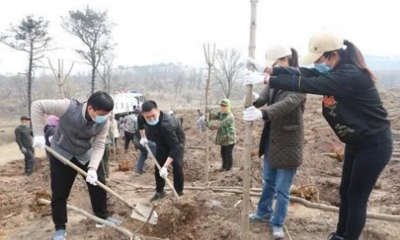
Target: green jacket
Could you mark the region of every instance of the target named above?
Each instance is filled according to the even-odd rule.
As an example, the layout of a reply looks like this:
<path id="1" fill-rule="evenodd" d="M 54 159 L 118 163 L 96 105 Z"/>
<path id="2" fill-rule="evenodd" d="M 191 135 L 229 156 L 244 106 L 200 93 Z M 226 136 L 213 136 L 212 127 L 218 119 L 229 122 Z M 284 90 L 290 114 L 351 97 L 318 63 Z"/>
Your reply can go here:
<path id="1" fill-rule="evenodd" d="M 236 139 L 235 120 L 234 116 L 231 112 L 227 113 L 217 112 L 219 113 L 210 113 L 209 118 L 210 123 L 209 124 L 209 128 L 212 130 L 218 130 L 216 137 L 216 144 L 218 145 L 225 146 L 229 145 L 234 144 L 236 143 Z"/>

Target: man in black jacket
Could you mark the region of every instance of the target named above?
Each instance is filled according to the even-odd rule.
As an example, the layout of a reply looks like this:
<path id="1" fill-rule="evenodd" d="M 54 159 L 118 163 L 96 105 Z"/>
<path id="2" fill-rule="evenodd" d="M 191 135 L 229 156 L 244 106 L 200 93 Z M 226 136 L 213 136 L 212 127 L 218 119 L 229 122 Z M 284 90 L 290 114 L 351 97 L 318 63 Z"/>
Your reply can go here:
<path id="1" fill-rule="evenodd" d="M 179 195 L 183 194 L 184 181 L 183 164 L 185 135 L 180 123 L 176 118 L 164 113 L 158 109 L 156 102 L 152 101 L 147 101 L 142 104 L 142 115 L 139 116 L 138 121 L 138 125 L 141 136 L 140 144 L 144 146 L 148 143 L 147 137 L 156 143 L 157 148 L 156 153 L 156 159 L 162 167 L 160 171 L 155 166 L 156 193 L 150 201 L 154 201 L 159 199 L 165 197 L 164 187 L 165 185 L 165 179 L 168 175 L 168 168 L 171 164 L 173 166 L 174 184 L 175 189 Z M 145 132 L 145 126 L 147 126 L 147 134 Z"/>
<path id="2" fill-rule="evenodd" d="M 32 146 L 33 142 L 32 143 L 32 138 L 33 134 L 31 129 L 29 125 L 31 120 L 29 116 L 21 116 L 20 121 L 21 119 L 21 124 L 16 128 L 14 132 L 16 141 L 19 146 L 21 153 L 24 154 L 25 166 L 25 174 L 29 176 L 33 173 L 34 163 L 34 150 Z"/>

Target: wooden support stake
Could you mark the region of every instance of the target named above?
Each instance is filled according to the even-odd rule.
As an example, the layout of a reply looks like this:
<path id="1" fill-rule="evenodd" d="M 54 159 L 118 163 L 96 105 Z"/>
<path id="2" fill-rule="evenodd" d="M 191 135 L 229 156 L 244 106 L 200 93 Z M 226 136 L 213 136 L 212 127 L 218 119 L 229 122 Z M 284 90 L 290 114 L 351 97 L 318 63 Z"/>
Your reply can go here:
<path id="1" fill-rule="evenodd" d="M 213 68 L 215 57 L 215 49 L 216 45 L 214 43 L 213 50 L 213 51 L 210 55 L 210 46 L 211 45 L 207 44 L 207 49 L 205 45 L 203 45 L 203 46 L 206 62 L 208 66 L 208 73 L 206 86 L 205 93 L 205 105 L 206 105 L 205 109 L 205 113 L 206 121 L 209 121 L 208 108 L 208 97 L 210 81 L 212 68 Z M 210 167 L 209 160 L 209 130 L 207 126 L 205 130 L 206 134 L 206 160 L 205 165 L 206 167 L 204 177 L 204 181 L 206 184 L 209 180 L 209 171 Z"/>
<path id="2" fill-rule="evenodd" d="M 243 206 L 242 215 L 242 240 L 249 240 L 249 215 L 250 193 L 250 170 L 251 162 L 252 140 L 252 136 L 253 122 L 246 122 L 245 137 L 244 165 L 244 169 L 243 174 L 244 174 L 243 197 L 243 201 L 242 208 Z M 250 0 L 251 4 L 251 11 L 250 34 L 249 57 L 255 58 L 255 51 L 256 29 L 256 9 L 258 0 Z M 252 85 L 247 85 L 246 89 L 245 108 L 252 106 Z M 254 66 L 248 66 L 250 70 L 254 70 Z"/>

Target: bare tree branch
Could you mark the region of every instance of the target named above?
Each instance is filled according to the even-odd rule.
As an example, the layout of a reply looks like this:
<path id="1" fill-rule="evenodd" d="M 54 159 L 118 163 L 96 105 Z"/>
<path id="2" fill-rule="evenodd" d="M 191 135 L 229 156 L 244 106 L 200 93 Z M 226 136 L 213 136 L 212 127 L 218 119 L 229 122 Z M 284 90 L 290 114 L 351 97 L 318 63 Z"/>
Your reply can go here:
<path id="1" fill-rule="evenodd" d="M 224 96 L 225 97 L 230 98 L 232 90 L 237 83 L 237 77 L 241 67 L 242 67 L 242 63 L 240 63 L 241 54 L 239 50 L 233 49 L 226 49 L 224 50 L 218 50 L 216 56 L 216 63 L 213 69 L 213 76 L 217 81 L 220 88 Z"/>
<path id="2" fill-rule="evenodd" d="M 0 38 L 0 42 L 16 50 L 28 53 L 27 90 L 27 95 L 29 116 L 31 112 L 30 108 L 32 100 L 32 86 L 35 72 L 35 68 L 40 68 L 37 62 L 41 63 L 40 61 L 44 56 L 43 52 L 47 51 L 48 44 L 51 39 L 48 35 L 48 28 L 49 22 L 43 19 L 43 17 L 35 18 L 29 15 L 22 19 L 19 25 L 12 25 L 10 29 L 8 30 L 10 34 L 6 35 L 3 34 Z"/>
<path id="3" fill-rule="evenodd" d="M 107 11 L 95 11 L 87 6 L 83 11 L 78 10 L 74 11 L 70 11 L 68 16 L 63 19 L 62 27 L 71 34 L 79 38 L 87 48 L 84 50 L 75 50 L 92 68 L 91 90 L 92 94 L 95 90 L 95 85 L 96 73 L 98 73 L 97 69 L 105 53 L 110 51 L 112 47 L 110 42 L 111 36 L 111 30 L 114 24 L 109 22 L 108 19 Z"/>

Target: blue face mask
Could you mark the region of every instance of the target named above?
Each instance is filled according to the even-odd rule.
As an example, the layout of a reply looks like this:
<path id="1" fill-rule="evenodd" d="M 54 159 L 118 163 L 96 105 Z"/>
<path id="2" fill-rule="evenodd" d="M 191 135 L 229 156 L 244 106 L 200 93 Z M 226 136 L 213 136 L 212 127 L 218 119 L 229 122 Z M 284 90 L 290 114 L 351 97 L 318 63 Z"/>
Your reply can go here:
<path id="1" fill-rule="evenodd" d="M 96 116 L 96 119 L 95 117 L 94 122 L 98 123 L 102 123 L 107 120 L 108 115 L 104 115 L 106 116 Z"/>
<path id="2" fill-rule="evenodd" d="M 327 64 L 328 63 L 325 62 L 321 63 L 314 63 L 315 67 L 316 70 L 321 73 L 324 74 L 328 73 L 331 69 Z"/>
<path id="3" fill-rule="evenodd" d="M 154 126 L 159 122 L 159 119 L 158 118 L 154 120 L 148 120 L 150 121 L 146 120 L 146 121 L 149 125 Z"/>

